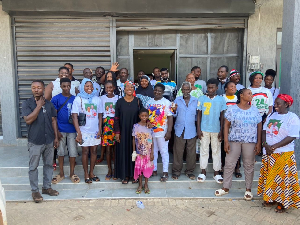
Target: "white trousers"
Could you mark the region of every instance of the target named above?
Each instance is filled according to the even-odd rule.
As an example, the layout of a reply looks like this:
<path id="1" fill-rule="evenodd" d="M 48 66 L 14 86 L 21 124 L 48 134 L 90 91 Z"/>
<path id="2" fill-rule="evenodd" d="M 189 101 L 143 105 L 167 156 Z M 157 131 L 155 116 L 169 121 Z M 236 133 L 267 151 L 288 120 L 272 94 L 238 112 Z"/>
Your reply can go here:
<path id="1" fill-rule="evenodd" d="M 204 132 L 202 130 L 203 136 L 201 139 L 200 152 L 200 169 L 207 169 L 208 162 L 209 156 L 209 145 L 211 142 L 212 155 L 213 163 L 213 167 L 214 171 L 218 171 L 221 170 L 221 143 L 218 138 L 218 133 Z"/>
<path id="2" fill-rule="evenodd" d="M 168 172 L 169 160 L 168 145 L 169 141 L 165 141 L 165 138 L 163 137 L 159 137 L 155 138 L 154 136 L 153 140 L 154 148 L 154 171 L 157 171 L 157 166 L 158 152 L 159 150 L 162 158 L 163 166 L 163 172 Z"/>

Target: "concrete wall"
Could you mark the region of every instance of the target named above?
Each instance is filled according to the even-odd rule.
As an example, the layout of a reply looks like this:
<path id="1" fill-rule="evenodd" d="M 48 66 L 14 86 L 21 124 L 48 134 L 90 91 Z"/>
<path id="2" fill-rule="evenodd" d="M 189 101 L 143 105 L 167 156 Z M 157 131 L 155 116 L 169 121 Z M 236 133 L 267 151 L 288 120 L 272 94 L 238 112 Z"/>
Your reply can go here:
<path id="1" fill-rule="evenodd" d="M 248 24 L 248 35 L 247 50 L 247 54 L 255 55 L 259 55 L 261 59 L 262 71 L 264 72 L 268 69 L 276 69 L 276 40 L 277 28 L 282 28 L 283 2 L 283 0 L 257 0 L 255 11 L 255 13 L 249 17 Z"/>
<path id="2" fill-rule="evenodd" d="M 0 86 L 1 106 L 2 116 L 3 140 L 3 144 L 17 144 L 17 119 L 18 113 L 17 109 L 20 107 L 16 103 L 16 96 L 17 92 L 16 90 L 14 68 L 13 51 L 12 36 L 11 21 L 11 17 L 6 13 L 2 10 L 2 6 L 0 2 L 0 29 L 1 33 L 0 38 Z"/>

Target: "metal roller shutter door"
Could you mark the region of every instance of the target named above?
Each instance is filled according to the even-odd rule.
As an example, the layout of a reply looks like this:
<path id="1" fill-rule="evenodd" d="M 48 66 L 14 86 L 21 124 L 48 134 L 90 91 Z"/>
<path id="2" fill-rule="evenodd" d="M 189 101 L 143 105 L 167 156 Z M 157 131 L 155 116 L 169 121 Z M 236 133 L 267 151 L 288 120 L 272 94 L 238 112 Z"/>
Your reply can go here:
<path id="1" fill-rule="evenodd" d="M 94 71 L 97 66 L 102 66 L 106 69 L 110 69 L 111 61 L 110 38 L 110 18 L 49 18 L 15 17 L 13 21 L 14 26 L 15 50 L 19 107 L 21 113 L 21 105 L 24 100 L 32 96 L 30 86 L 33 79 L 40 79 L 44 81 L 46 85 L 57 78 L 58 68 L 68 62 L 73 63 L 75 71 L 73 75 L 78 79 L 82 80 L 82 72 L 84 68 L 90 68 Z M 27 135 L 26 125 L 22 117 L 20 122 L 19 136 L 26 137 Z"/>

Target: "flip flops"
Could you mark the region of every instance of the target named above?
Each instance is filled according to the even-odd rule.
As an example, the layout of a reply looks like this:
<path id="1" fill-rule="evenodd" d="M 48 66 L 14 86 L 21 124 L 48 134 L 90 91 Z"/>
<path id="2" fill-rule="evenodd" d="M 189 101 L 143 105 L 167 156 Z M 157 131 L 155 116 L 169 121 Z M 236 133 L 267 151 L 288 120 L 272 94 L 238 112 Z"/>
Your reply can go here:
<path id="1" fill-rule="evenodd" d="M 247 201 L 248 201 L 252 200 L 253 196 L 253 194 L 251 192 L 247 191 L 246 191 L 244 195 L 244 199 Z M 247 197 L 248 194 L 250 197 Z"/>
<path id="2" fill-rule="evenodd" d="M 59 174 L 57 175 L 56 176 L 52 178 L 52 182 L 50 183 L 55 184 L 56 184 L 63 180 L 65 177 L 63 176 L 62 178 Z"/>
<path id="3" fill-rule="evenodd" d="M 222 189 L 219 189 L 215 191 L 215 196 L 222 196 L 229 193 L 230 192 L 227 192 Z M 218 193 L 217 194 L 217 192 L 218 192 Z"/>
<path id="4" fill-rule="evenodd" d="M 219 184 L 222 184 L 223 182 L 223 179 L 221 175 L 217 175 L 213 177 L 215 181 Z M 222 181 L 218 181 L 221 180 L 222 180 Z"/>

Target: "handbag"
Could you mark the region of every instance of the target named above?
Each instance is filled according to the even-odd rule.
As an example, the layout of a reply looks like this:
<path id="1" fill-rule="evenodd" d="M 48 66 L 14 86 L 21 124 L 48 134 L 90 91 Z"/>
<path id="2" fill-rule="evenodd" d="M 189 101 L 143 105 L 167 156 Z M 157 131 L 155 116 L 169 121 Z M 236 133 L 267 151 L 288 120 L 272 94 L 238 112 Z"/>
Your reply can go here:
<path id="1" fill-rule="evenodd" d="M 80 97 L 81 101 L 81 108 L 82 112 L 79 112 L 78 118 L 78 122 L 79 126 L 85 126 L 86 124 L 86 115 L 87 114 L 83 113 L 82 103 L 82 99 Z M 67 121 L 71 124 L 73 124 L 73 119 L 71 115 L 69 118 L 69 121 Z"/>

